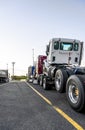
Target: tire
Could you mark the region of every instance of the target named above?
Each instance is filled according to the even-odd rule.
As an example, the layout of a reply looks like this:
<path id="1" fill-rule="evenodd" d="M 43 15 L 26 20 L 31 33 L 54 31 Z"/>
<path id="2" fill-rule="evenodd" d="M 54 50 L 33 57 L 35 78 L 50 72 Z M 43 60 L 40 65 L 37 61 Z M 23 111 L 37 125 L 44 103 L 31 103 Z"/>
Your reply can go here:
<path id="1" fill-rule="evenodd" d="M 76 111 L 80 112 L 84 110 L 85 106 L 85 75 L 73 75 L 70 77 L 69 78 L 66 85 L 66 93 L 67 99 L 71 107 Z"/>
<path id="2" fill-rule="evenodd" d="M 40 78 L 40 83 L 39 81 L 40 86 L 43 86 L 43 75 L 41 75 Z"/>
<path id="3" fill-rule="evenodd" d="M 47 82 L 47 78 L 45 76 L 43 79 L 43 88 L 44 90 L 48 90 L 49 88 L 49 86 Z"/>
<path id="4" fill-rule="evenodd" d="M 31 78 L 29 78 L 28 81 L 29 83 L 33 83 L 33 79 Z"/>
<path id="5" fill-rule="evenodd" d="M 38 86 L 40 83 L 40 78 L 38 76 L 37 81 Z"/>
<path id="6" fill-rule="evenodd" d="M 70 69 L 66 69 L 68 76 L 69 77 L 75 73 Z"/>
<path id="7" fill-rule="evenodd" d="M 55 87 L 57 91 L 61 93 L 64 92 L 65 92 L 66 86 L 66 82 L 68 78 L 68 76 L 66 70 L 60 69 L 56 71 L 55 78 Z"/>

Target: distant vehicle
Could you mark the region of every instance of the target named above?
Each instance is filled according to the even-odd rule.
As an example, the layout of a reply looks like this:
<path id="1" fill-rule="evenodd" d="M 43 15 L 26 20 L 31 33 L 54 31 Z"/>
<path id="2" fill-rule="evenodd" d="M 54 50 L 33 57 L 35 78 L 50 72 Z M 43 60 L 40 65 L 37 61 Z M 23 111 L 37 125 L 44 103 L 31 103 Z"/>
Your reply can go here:
<path id="1" fill-rule="evenodd" d="M 47 58 L 47 56 L 43 55 L 38 55 L 36 63 L 35 75 L 34 78 L 36 78 L 38 83 L 41 85 L 43 83 L 41 81 L 43 80 L 40 80 L 41 78 L 42 73 L 43 75 L 43 66 L 44 62 Z"/>
<path id="2" fill-rule="evenodd" d="M 33 79 L 35 71 L 35 66 L 29 66 L 28 68 L 27 81 L 32 82 L 33 82 Z"/>
<path id="3" fill-rule="evenodd" d="M 4 83 L 9 82 L 8 70 L 0 70 L 0 83 Z"/>
<path id="4" fill-rule="evenodd" d="M 43 70 L 41 74 L 36 74 L 39 75 L 37 79 L 39 84 L 43 87 L 44 90 L 50 89 L 51 87 L 55 86 L 57 92 L 61 93 L 66 91 L 67 99 L 69 103 L 73 109 L 79 112 L 83 110 L 84 110 L 85 106 L 85 67 L 80 67 L 81 62 L 82 58 L 83 50 L 83 42 L 80 41 L 75 39 L 61 38 L 52 38 L 49 42 L 49 43 L 46 48 L 46 52 L 47 58 L 46 60 L 43 60 Z M 41 66 L 38 66 L 42 68 L 42 64 L 39 65 Z"/>
<path id="5" fill-rule="evenodd" d="M 31 82 L 35 83 L 36 78 L 38 83 L 39 82 L 41 85 L 40 78 L 42 73 L 43 75 L 43 66 L 44 60 L 48 59 L 47 58 L 47 56 L 43 55 L 38 55 L 35 65 L 36 66 L 29 66 L 28 69 L 28 81 Z"/>

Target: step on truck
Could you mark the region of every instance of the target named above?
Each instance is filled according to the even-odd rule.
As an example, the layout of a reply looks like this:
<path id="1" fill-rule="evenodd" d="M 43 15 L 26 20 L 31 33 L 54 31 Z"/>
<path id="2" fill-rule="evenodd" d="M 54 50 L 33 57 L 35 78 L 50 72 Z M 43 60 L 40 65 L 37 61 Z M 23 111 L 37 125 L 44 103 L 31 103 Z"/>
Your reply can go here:
<path id="1" fill-rule="evenodd" d="M 39 75 L 38 79 L 38 83 L 42 86 L 44 90 L 47 90 L 52 88 L 53 85 L 57 91 L 57 92 L 61 93 L 66 92 L 67 99 L 71 107 L 76 111 L 80 112 L 84 110 L 85 106 L 85 67 L 80 67 L 83 53 L 83 42 L 80 41 L 80 40 L 64 38 L 52 38 L 49 42 L 49 43 L 46 47 L 46 52 L 47 60 L 46 58 L 43 62 L 43 70 L 42 74 Z"/>

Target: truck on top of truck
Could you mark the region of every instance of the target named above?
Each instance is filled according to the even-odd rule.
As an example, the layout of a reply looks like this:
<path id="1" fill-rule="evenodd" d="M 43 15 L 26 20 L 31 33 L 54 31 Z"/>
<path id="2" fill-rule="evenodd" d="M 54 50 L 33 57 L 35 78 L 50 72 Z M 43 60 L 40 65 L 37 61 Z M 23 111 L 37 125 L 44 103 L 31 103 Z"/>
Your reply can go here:
<path id="1" fill-rule="evenodd" d="M 39 84 L 43 87 L 44 90 L 48 90 L 49 89 L 53 87 L 51 86 L 55 86 L 57 92 L 61 93 L 66 91 L 66 93 L 67 99 L 71 107 L 75 110 L 79 112 L 83 110 L 84 110 L 85 106 L 85 67 L 82 67 L 80 66 L 82 58 L 83 52 L 83 42 L 80 41 L 80 40 L 64 38 L 52 38 L 49 42 L 49 43 L 46 47 L 46 56 L 47 56 L 45 60 L 43 60 L 42 66 L 43 64 L 43 69 L 42 73 L 37 76 L 37 80 Z"/>

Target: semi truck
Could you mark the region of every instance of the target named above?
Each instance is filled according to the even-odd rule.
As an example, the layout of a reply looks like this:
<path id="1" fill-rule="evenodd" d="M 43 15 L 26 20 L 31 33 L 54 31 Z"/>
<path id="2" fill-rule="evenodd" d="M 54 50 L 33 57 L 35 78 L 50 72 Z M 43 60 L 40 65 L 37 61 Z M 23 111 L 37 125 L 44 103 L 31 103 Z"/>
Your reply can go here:
<path id="1" fill-rule="evenodd" d="M 83 54 L 83 42 L 80 41 L 80 40 L 64 38 L 52 38 L 49 42 L 49 43 L 46 47 L 46 58 L 47 59 L 43 60 L 43 69 L 42 73 L 37 76 L 38 83 L 42 86 L 44 90 L 48 90 L 48 89 L 52 88 L 53 85 L 57 91 L 57 92 L 61 93 L 66 92 L 67 99 L 71 107 L 76 111 L 80 112 L 84 110 L 85 106 L 85 67 L 81 67 L 81 62 Z"/>
<path id="2" fill-rule="evenodd" d="M 37 59 L 34 66 L 31 66 L 31 64 L 28 68 L 28 72 L 27 81 L 30 82 L 35 83 L 33 84 L 37 83 L 37 82 L 40 83 L 41 86 L 42 83 L 40 81 L 40 77 L 42 73 L 43 75 L 43 63 L 46 58 L 47 60 L 47 56 L 45 55 L 38 55 Z M 37 80 L 37 81 L 36 83 L 36 78 Z"/>
<path id="3" fill-rule="evenodd" d="M 47 56 L 45 55 L 38 55 L 36 63 L 35 76 L 37 80 L 37 83 L 41 85 L 42 85 L 42 80 L 41 80 L 43 72 L 43 68 L 44 60 L 48 59 L 47 58 Z"/>
<path id="4" fill-rule="evenodd" d="M 28 68 L 27 81 L 29 82 L 33 82 L 33 79 L 35 71 L 35 66 L 31 66 L 31 64 Z"/>
<path id="5" fill-rule="evenodd" d="M 0 83 L 4 83 L 9 82 L 9 79 L 8 70 L 0 70 Z"/>

